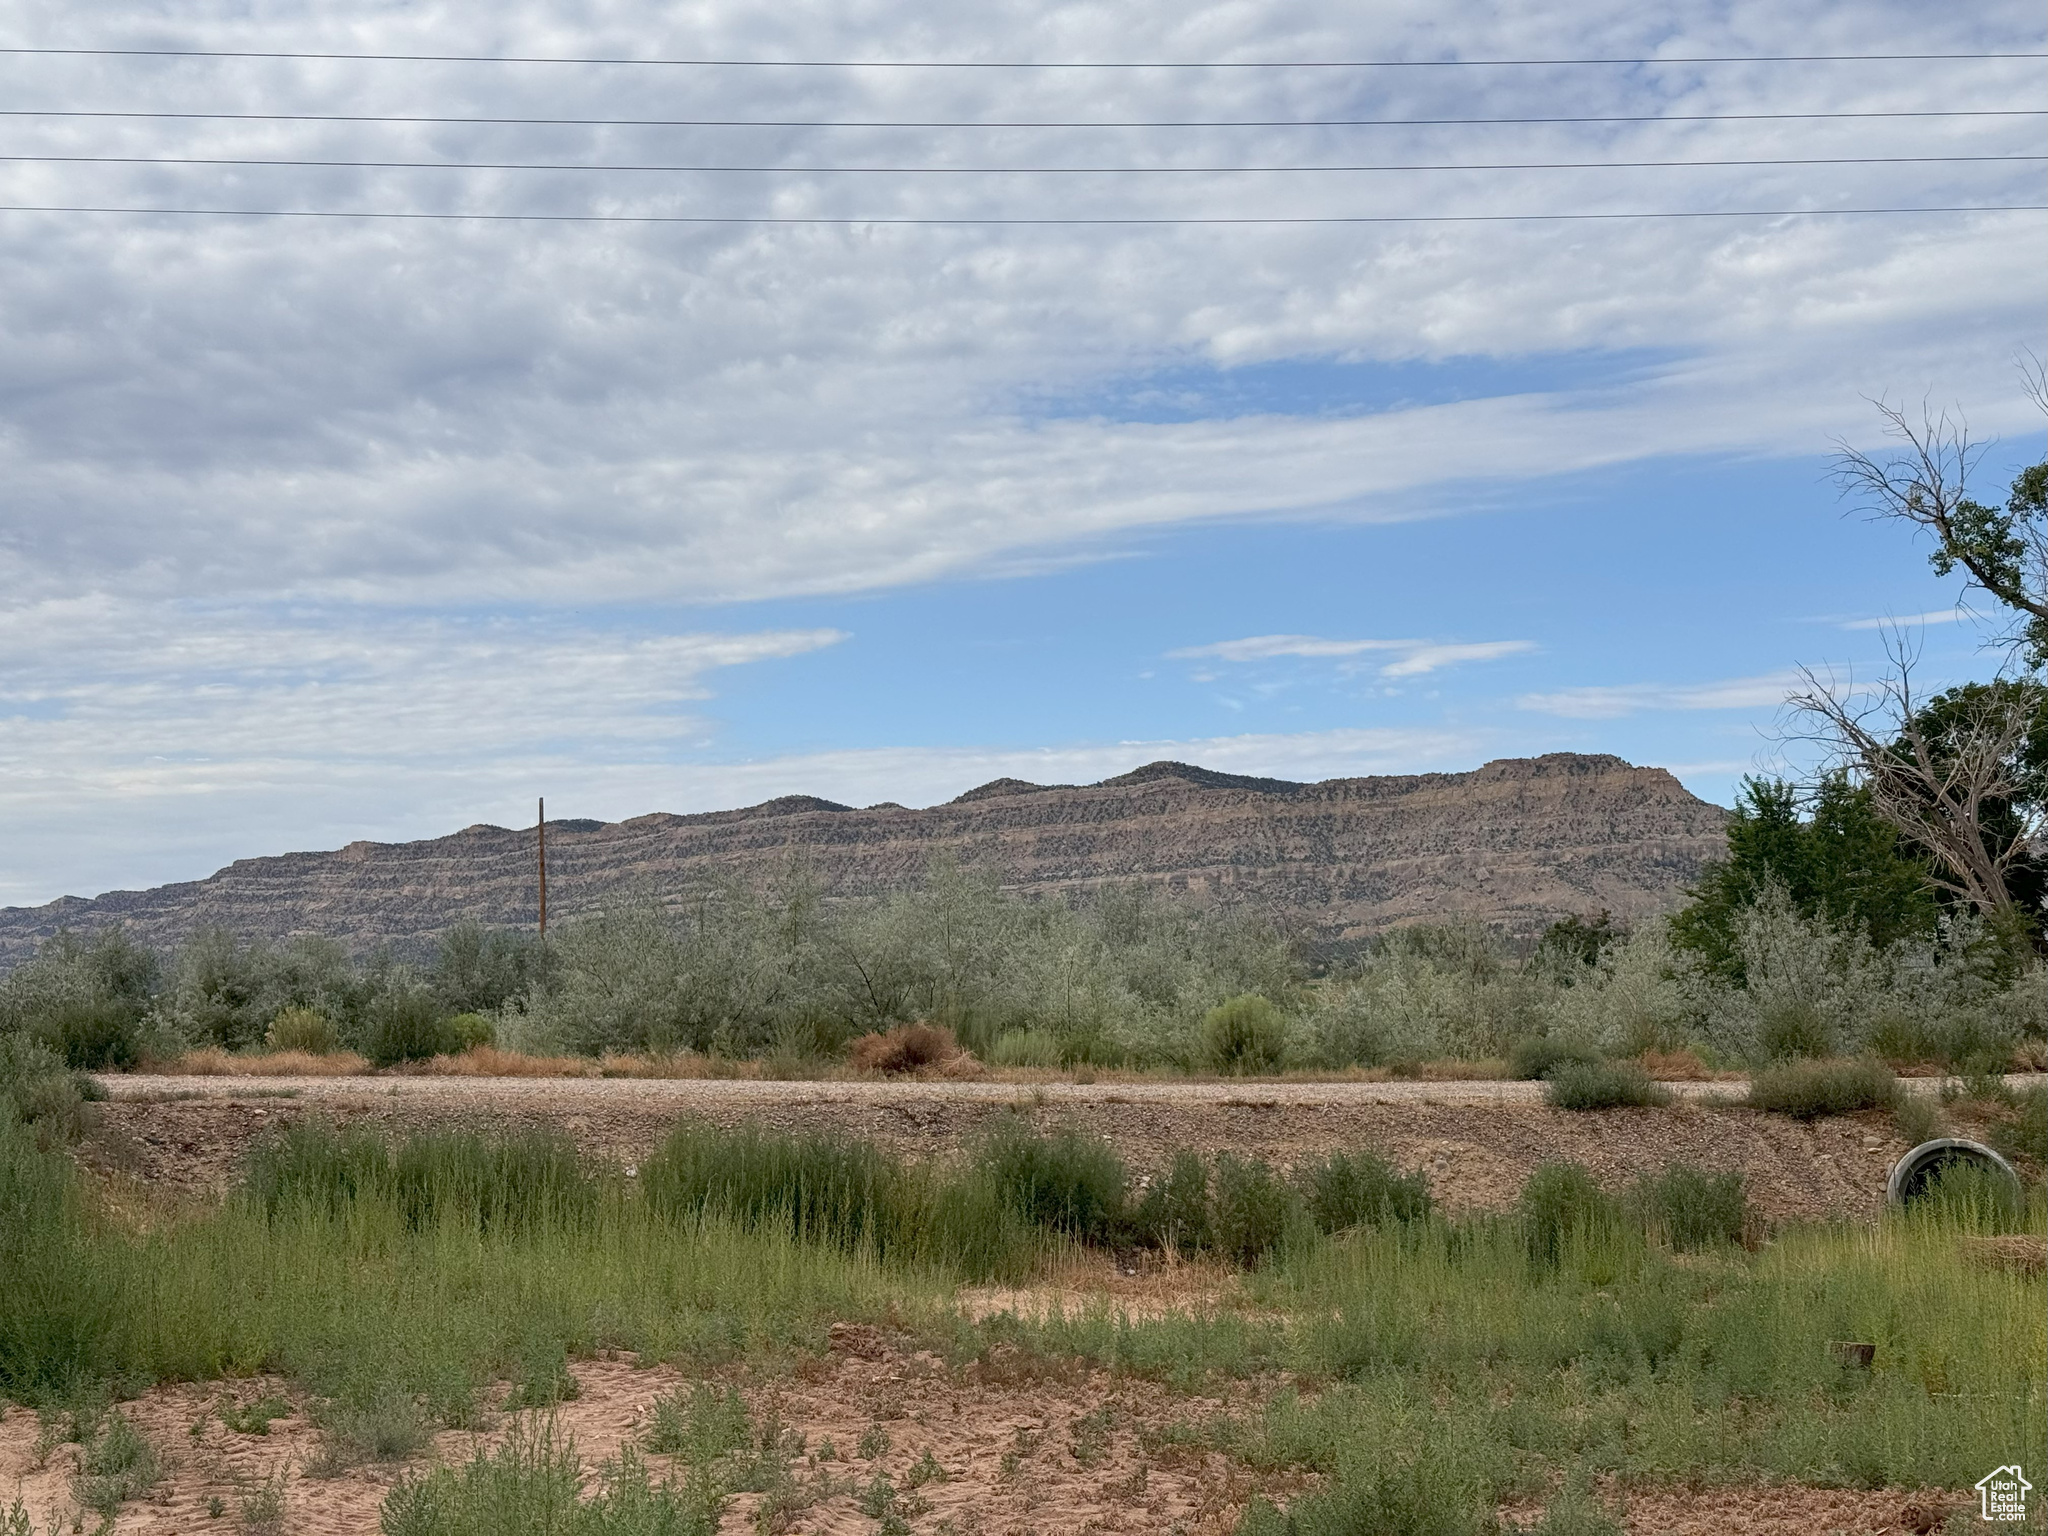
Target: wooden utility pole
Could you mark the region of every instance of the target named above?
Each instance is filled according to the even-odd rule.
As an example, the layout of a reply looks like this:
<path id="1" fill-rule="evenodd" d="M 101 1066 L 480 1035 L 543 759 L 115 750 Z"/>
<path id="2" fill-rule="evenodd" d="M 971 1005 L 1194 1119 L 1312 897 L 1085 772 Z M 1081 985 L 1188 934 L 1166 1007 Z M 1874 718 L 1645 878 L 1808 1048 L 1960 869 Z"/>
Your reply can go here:
<path id="1" fill-rule="evenodd" d="M 544 939 L 547 928 L 547 885 L 545 839 L 545 800 L 542 796 L 538 801 L 538 817 L 537 836 L 539 891 L 539 933 Z"/>

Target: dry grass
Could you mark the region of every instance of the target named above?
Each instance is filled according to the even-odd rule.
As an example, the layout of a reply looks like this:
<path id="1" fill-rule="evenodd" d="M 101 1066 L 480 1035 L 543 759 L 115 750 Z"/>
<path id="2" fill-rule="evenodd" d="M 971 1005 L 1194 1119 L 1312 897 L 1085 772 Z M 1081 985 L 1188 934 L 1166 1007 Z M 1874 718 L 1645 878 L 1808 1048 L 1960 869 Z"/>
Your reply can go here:
<path id="1" fill-rule="evenodd" d="M 1634 1058 L 1651 1078 L 1664 1082 L 1687 1081 L 1741 1081 L 1745 1074 L 1712 1070 L 1691 1048 L 1673 1051 L 1646 1050 Z"/>
<path id="2" fill-rule="evenodd" d="M 849 1044 L 848 1061 L 856 1071 L 889 1075 L 935 1075 L 950 1078 L 982 1076 L 986 1069 L 960 1046 L 950 1028 L 922 1023 L 913 1023 L 858 1037 Z"/>
<path id="3" fill-rule="evenodd" d="M 599 1075 L 598 1063 L 587 1058 L 563 1056 L 542 1056 L 479 1044 L 455 1055 L 443 1055 L 396 1069 L 403 1073 L 418 1075 L 468 1077 L 587 1077 Z"/>
<path id="4" fill-rule="evenodd" d="M 219 1077 L 346 1076 L 367 1074 L 370 1069 L 368 1061 L 356 1053 L 341 1051 L 319 1054 L 297 1051 L 284 1051 L 261 1054 L 235 1054 L 214 1046 L 186 1053 L 170 1062 L 146 1062 L 143 1070 L 160 1074 Z"/>

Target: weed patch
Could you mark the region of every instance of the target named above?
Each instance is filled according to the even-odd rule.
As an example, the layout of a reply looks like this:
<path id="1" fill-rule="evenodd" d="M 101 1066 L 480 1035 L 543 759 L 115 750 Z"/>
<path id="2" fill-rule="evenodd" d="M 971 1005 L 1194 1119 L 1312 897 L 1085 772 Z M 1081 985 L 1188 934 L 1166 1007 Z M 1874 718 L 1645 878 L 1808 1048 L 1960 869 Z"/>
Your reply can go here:
<path id="1" fill-rule="evenodd" d="M 1901 1090 L 1891 1070 L 1876 1059 L 1796 1061 L 1759 1071 L 1753 1076 L 1747 1102 L 1752 1108 L 1806 1120 L 1867 1110 L 1893 1110 L 1901 1099 Z"/>
<path id="2" fill-rule="evenodd" d="M 1639 1064 L 1628 1061 L 1604 1060 L 1563 1061 L 1551 1067 L 1546 1078 L 1545 1101 L 1555 1108 L 1579 1111 L 1626 1107 L 1662 1107 L 1671 1103 L 1670 1091 L 1650 1078 Z"/>

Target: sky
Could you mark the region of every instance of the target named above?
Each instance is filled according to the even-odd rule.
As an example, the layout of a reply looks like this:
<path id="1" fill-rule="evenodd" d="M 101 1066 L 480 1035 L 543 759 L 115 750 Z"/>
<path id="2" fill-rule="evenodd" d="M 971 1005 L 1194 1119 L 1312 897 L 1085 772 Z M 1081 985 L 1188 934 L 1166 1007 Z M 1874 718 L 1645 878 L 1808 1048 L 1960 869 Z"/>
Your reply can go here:
<path id="1" fill-rule="evenodd" d="M 1973 484 L 1991 500 L 2044 443 L 2020 370 L 2048 350 L 2041 60 L 1810 57 L 2040 52 L 2037 4 L 1382 4 L 698 4 L 105 3 L 5 0 L 0 48 L 0 66 L 0 905 L 201 877 L 236 858 L 533 820 L 712 810 L 793 794 L 930 805 L 997 776 L 1086 783 L 1162 757 L 1292 779 L 1470 769 L 1497 757 L 1584 750 L 1659 766 L 1724 805 L 1745 774 L 1806 768 L 1781 706 L 1800 666 L 1877 676 L 1891 619 L 1919 646 L 1922 687 L 1990 673 L 1992 621 L 1902 528 L 1859 517 L 1829 477 L 1836 447 L 1884 448 L 1875 400 L 1954 413 L 1986 447 Z"/>

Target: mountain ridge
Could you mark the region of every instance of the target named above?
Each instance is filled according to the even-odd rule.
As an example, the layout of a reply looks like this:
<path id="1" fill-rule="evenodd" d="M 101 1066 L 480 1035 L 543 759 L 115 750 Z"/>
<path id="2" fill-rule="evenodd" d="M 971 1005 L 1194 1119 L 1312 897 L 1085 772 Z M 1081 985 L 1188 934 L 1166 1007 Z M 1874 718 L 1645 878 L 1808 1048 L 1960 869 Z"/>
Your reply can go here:
<path id="1" fill-rule="evenodd" d="M 680 902 L 731 880 L 761 881 L 800 856 L 829 898 L 874 895 L 915 882 L 938 858 L 989 871 L 1012 890 L 1070 897 L 1133 880 L 1197 901 L 1252 901 L 1322 941 L 1354 941 L 1403 923 L 1459 915 L 1525 932 L 1569 913 L 1604 909 L 1631 921 L 1674 906 L 1706 860 L 1722 852 L 1726 812 L 1689 794 L 1670 773 L 1603 754 L 1555 754 L 1490 762 L 1473 771 L 1295 781 L 1239 775 L 1162 760 L 1090 785 L 1042 785 L 1000 777 L 939 805 L 852 807 L 814 796 L 784 795 L 747 807 L 695 813 L 652 812 L 613 823 L 571 817 L 548 822 L 550 916 L 566 920 L 635 889 Z M 240 858 L 203 879 L 0 910 L 0 968 L 20 962 L 56 930 L 121 924 L 144 942 L 170 945 L 209 925 L 271 940 L 318 933 L 363 950 L 383 943 L 414 950 L 463 917 L 510 927 L 537 920 L 532 831 L 479 823 L 437 838 Z"/>

